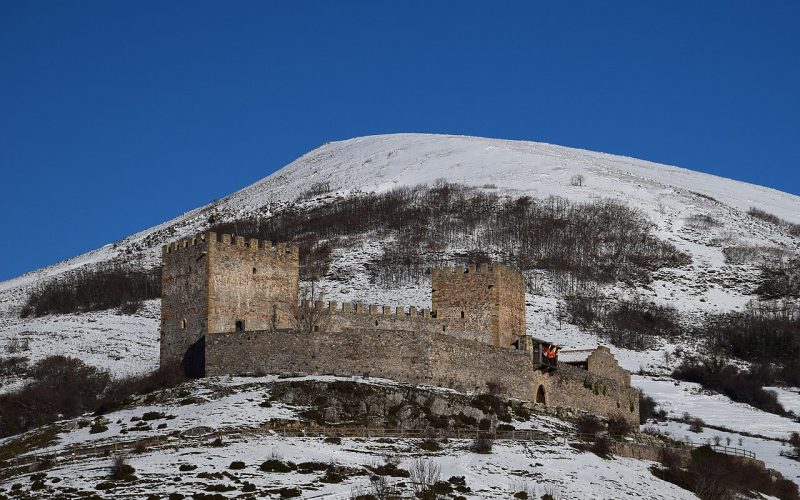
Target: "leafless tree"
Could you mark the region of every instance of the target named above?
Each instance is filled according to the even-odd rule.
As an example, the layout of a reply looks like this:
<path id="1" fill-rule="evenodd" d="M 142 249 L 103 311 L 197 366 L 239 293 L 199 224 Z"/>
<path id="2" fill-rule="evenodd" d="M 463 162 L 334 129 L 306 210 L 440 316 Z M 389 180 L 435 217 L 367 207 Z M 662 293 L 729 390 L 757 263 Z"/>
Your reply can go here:
<path id="1" fill-rule="evenodd" d="M 319 331 L 324 331 L 328 324 L 330 316 L 330 311 L 324 301 L 324 291 L 317 291 L 317 285 L 312 281 L 310 285 L 301 287 L 300 297 L 300 301 L 292 306 L 291 318 L 294 328 L 300 333 L 309 333 Z"/>
<path id="2" fill-rule="evenodd" d="M 435 462 L 421 458 L 415 460 L 410 469 L 410 479 L 414 489 L 415 493 L 422 493 L 429 489 L 440 479 L 441 471 L 440 467 Z"/>
<path id="3" fill-rule="evenodd" d="M 578 174 L 576 175 L 575 175 L 571 178 L 570 183 L 572 186 L 581 187 L 583 186 L 584 182 L 585 179 L 583 175 L 579 174 Z"/>

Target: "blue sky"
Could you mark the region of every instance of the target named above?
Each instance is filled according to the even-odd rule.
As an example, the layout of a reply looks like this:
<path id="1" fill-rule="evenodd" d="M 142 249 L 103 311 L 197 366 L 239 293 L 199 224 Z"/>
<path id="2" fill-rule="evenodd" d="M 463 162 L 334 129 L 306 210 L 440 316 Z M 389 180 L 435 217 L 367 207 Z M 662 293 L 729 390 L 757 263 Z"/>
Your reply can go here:
<path id="1" fill-rule="evenodd" d="M 800 96 L 800 2 L 689 1 L 571 2 L 350 2 L 88 1 L 1 1 L 0 6 L 0 210 L 5 223 L 5 238 L 0 248 L 0 279 L 6 279 L 111 242 L 233 192 L 265 176 L 323 142 L 362 135 L 397 132 L 453 133 L 541 141 L 632 156 L 727 176 L 800 194 Z"/>

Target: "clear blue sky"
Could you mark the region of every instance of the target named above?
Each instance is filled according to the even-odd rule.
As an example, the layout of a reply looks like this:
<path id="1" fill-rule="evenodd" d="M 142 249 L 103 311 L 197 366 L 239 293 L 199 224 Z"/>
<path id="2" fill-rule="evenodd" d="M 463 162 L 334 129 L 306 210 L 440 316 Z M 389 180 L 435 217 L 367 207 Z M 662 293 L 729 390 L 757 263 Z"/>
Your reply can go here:
<path id="1" fill-rule="evenodd" d="M 800 34 L 800 2 L 702 1 L 559 2 L 329 1 L 310 2 L 136 1 L 1 1 L 0 11 L 0 212 L 5 223 L 0 253 L 0 279 L 6 279 L 111 242 L 232 192 L 265 176 L 322 142 L 361 135 L 397 132 L 436 132 L 534 140 L 633 156 L 727 176 L 800 194 Z"/>

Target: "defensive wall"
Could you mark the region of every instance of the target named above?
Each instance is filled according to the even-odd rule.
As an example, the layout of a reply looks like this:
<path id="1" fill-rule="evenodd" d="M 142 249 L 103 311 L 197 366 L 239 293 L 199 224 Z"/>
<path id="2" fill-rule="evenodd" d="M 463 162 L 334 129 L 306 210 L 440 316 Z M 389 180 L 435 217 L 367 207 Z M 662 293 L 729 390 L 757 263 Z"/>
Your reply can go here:
<path id="1" fill-rule="evenodd" d="M 520 273 L 502 264 L 473 264 L 442 269 L 433 269 L 432 274 L 432 309 L 436 311 L 438 318 L 449 320 L 451 334 L 468 339 L 478 339 L 489 334 L 489 339 L 485 342 L 500 347 L 510 347 L 519 336 L 525 334 L 525 286 L 523 277 Z"/>
<path id="2" fill-rule="evenodd" d="M 558 370 L 544 371 L 534 366 L 530 352 L 492 347 L 482 342 L 455 338 L 446 334 L 416 330 L 379 330 L 371 329 L 347 329 L 335 334 L 315 332 L 301 334 L 288 330 L 221 333 L 207 334 L 205 342 L 206 375 L 225 375 L 302 373 L 312 375 L 370 375 L 409 383 L 448 387 L 463 391 L 486 391 L 488 381 L 502 385 L 508 396 L 525 400 L 543 402 L 547 405 L 574 408 L 605 416 L 621 415 L 637 426 L 639 417 L 638 390 L 621 385 L 617 381 L 565 364 L 559 364 Z"/>
<path id="3" fill-rule="evenodd" d="M 190 375 L 202 375 L 202 338 L 207 333 L 292 327 L 292 313 L 298 298 L 299 254 L 297 247 L 280 244 L 273 247 L 271 242 L 209 232 L 162 246 L 161 363 L 182 362 Z"/>

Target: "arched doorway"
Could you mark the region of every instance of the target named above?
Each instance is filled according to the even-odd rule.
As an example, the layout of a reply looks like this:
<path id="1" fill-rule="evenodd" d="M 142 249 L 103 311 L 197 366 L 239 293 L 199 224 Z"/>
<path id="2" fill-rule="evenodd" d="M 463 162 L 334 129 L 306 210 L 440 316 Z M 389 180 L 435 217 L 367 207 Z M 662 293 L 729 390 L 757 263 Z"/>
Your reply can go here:
<path id="1" fill-rule="evenodd" d="M 536 403 L 546 404 L 546 401 L 545 390 L 542 384 L 538 388 L 536 396 Z"/>

